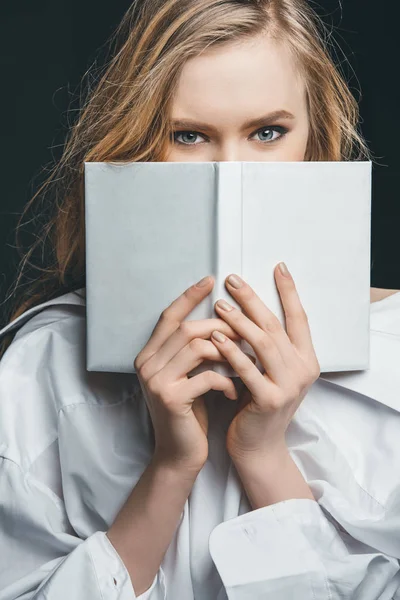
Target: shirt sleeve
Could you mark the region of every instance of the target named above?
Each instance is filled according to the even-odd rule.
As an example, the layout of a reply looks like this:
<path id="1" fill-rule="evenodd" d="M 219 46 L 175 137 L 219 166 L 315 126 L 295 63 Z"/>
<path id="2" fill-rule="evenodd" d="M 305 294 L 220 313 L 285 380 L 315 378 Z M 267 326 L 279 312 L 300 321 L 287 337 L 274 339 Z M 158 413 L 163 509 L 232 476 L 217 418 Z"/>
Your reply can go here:
<path id="1" fill-rule="evenodd" d="M 0 600 L 71 600 L 151 600 L 166 600 L 165 579 L 161 566 L 149 588 L 138 597 L 135 593 L 128 571 L 105 532 L 97 531 L 84 540 L 79 538 L 71 531 L 62 502 L 50 489 L 29 474 L 24 473 L 15 462 L 0 457 Z"/>
<path id="2" fill-rule="evenodd" d="M 383 554 L 371 547 L 353 538 L 327 517 L 318 503 L 310 499 L 290 499 L 249 512 L 219 524 L 212 532 L 209 539 L 210 553 L 223 582 L 229 600 L 246 600 L 250 598 L 270 598 L 274 600 L 287 600 L 292 597 L 298 600 L 342 600 L 346 598 L 354 600 L 392 600 L 400 586 L 400 567 L 397 559 Z"/>

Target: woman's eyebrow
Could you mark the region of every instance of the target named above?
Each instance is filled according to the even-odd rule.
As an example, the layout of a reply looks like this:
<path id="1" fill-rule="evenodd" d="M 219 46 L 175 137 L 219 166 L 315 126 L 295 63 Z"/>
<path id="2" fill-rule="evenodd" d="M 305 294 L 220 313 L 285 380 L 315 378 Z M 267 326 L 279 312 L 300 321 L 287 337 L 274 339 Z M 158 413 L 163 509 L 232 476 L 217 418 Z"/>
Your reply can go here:
<path id="1" fill-rule="evenodd" d="M 278 110 L 248 121 L 244 123 L 241 129 L 244 130 L 251 127 L 265 124 L 265 123 L 280 119 L 294 119 L 295 117 L 293 114 L 285 110 Z M 205 131 L 215 132 L 216 128 L 209 124 L 187 119 L 172 119 L 172 127 L 199 128 Z"/>

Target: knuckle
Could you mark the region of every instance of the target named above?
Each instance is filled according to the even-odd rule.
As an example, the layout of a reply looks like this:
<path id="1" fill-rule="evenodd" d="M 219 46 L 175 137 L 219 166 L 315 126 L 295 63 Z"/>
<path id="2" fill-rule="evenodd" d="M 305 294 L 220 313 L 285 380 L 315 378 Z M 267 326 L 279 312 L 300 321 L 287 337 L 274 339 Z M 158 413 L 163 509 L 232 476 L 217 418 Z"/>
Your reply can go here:
<path id="1" fill-rule="evenodd" d="M 320 374 L 321 374 L 320 365 L 317 359 L 315 361 L 311 369 L 310 373 L 312 380 L 313 381 L 314 381 L 319 378 Z"/>
<path id="2" fill-rule="evenodd" d="M 250 379 L 253 373 L 253 369 L 254 365 L 252 361 L 251 360 L 250 365 L 246 360 L 246 363 L 241 366 L 241 374 L 242 374 L 244 378 L 246 378 Z"/>
<path id="3" fill-rule="evenodd" d="M 307 373 L 301 380 L 299 384 L 299 389 L 297 392 L 297 396 L 310 386 L 312 382 L 312 378 L 311 378 L 309 373 Z"/>
<path id="4" fill-rule="evenodd" d="M 315 370 L 314 375 L 317 380 L 319 378 L 321 374 L 321 370 L 319 362 L 318 362 L 316 367 Z"/>
<path id="5" fill-rule="evenodd" d="M 199 355 L 203 353 L 204 351 L 204 340 L 199 338 L 194 338 L 189 341 L 188 345 L 190 349 L 195 355 Z"/>
<path id="6" fill-rule="evenodd" d="M 302 306 L 300 306 L 297 312 L 299 320 L 304 320 L 302 321 L 308 322 L 308 316 L 306 312 Z"/>
<path id="7" fill-rule="evenodd" d="M 290 312 L 286 317 L 288 320 L 300 322 L 308 323 L 308 317 L 303 307 L 300 306 L 300 307 L 291 311 Z"/>
<path id="8" fill-rule="evenodd" d="M 216 373 L 210 370 L 207 370 L 202 372 L 200 377 L 201 377 L 203 383 L 208 387 L 212 388 L 212 387 L 215 383 L 217 378 L 215 377 Z"/>
<path id="9" fill-rule="evenodd" d="M 160 394 L 160 398 L 162 401 L 162 403 L 166 408 L 171 409 L 177 402 L 176 396 L 171 393 L 170 391 L 166 390 L 165 390 L 162 395 Z"/>
<path id="10" fill-rule="evenodd" d="M 308 369 L 301 366 L 298 373 L 297 382 L 297 386 L 293 384 L 289 388 L 290 398 L 294 398 L 302 393 L 302 391 L 310 385 L 310 374 Z"/>
<path id="11" fill-rule="evenodd" d="M 281 325 L 277 317 L 273 316 L 267 321 L 265 326 L 267 331 L 271 333 L 277 333 L 281 327 Z"/>
<path id="12" fill-rule="evenodd" d="M 223 376 L 214 371 L 210 370 L 206 370 L 208 371 L 205 371 L 205 375 L 207 384 L 211 387 L 214 386 L 218 386 Z"/>
<path id="13" fill-rule="evenodd" d="M 271 346 L 271 339 L 269 335 L 267 334 L 262 334 L 264 335 L 260 335 L 256 341 L 256 344 L 258 348 L 262 351 L 263 350 L 268 350 Z"/>
<path id="14" fill-rule="evenodd" d="M 139 370 L 139 374 L 142 379 L 142 380 L 147 382 L 151 377 L 151 368 L 148 361 L 143 364 L 142 365 Z"/>
<path id="15" fill-rule="evenodd" d="M 135 358 L 133 364 L 136 373 L 140 372 L 143 361 L 142 356 L 140 351 Z"/>
<path id="16" fill-rule="evenodd" d="M 289 401 L 294 401 L 298 400 L 307 384 L 305 385 L 302 383 L 297 384 L 299 385 L 294 385 L 289 388 L 287 395 Z"/>
<path id="17" fill-rule="evenodd" d="M 159 323 L 168 321 L 170 319 L 171 313 L 171 306 L 169 306 L 165 308 L 161 313 L 158 320 Z"/>
<path id="18" fill-rule="evenodd" d="M 217 379 L 215 371 L 207 370 L 204 374 L 207 384 L 211 384 L 215 383 L 216 378 Z"/>
<path id="19" fill-rule="evenodd" d="M 319 364 L 318 367 L 313 363 L 310 367 L 305 368 L 300 378 L 302 389 L 307 388 L 320 376 Z"/>
<path id="20" fill-rule="evenodd" d="M 284 403 L 285 399 L 282 393 L 281 392 L 277 392 L 268 399 L 268 408 L 272 411 L 277 411 L 281 409 Z"/>
<path id="21" fill-rule="evenodd" d="M 156 353 L 154 351 L 142 350 L 136 358 L 134 364 L 136 372 L 143 380 L 147 380 L 151 375 L 152 370 L 153 372 L 152 363 L 152 359 Z"/>
<path id="22" fill-rule="evenodd" d="M 160 396 L 161 388 L 161 384 L 160 379 L 157 373 L 155 375 L 151 376 L 147 382 L 147 388 L 151 395 L 156 396 Z"/>
<path id="23" fill-rule="evenodd" d="M 184 340 L 190 340 L 192 335 L 192 328 L 189 321 L 183 321 L 178 325 L 178 330 L 180 334 Z"/>

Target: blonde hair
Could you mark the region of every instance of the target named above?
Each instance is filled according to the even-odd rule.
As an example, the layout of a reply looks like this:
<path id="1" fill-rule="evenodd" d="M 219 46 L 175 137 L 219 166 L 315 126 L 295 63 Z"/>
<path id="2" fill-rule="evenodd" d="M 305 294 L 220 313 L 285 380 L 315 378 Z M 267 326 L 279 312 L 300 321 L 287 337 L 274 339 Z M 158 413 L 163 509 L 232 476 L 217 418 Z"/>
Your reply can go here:
<path id="1" fill-rule="evenodd" d="M 13 288 L 6 302 L 13 301 L 8 321 L 12 321 L 29 308 L 59 295 L 85 286 L 84 171 L 83 163 L 94 161 L 164 161 L 172 132 L 169 115 L 170 103 L 182 68 L 186 60 L 199 54 L 208 48 L 265 33 L 278 42 L 287 45 L 305 82 L 310 128 L 305 160 L 326 161 L 370 159 L 370 153 L 358 129 L 359 113 L 358 105 L 329 53 L 328 31 L 306 0 L 135 0 L 110 39 L 111 56 L 103 69 L 91 68 L 86 74 L 88 85 L 77 119 L 69 131 L 61 159 L 55 164 L 46 180 L 25 207 L 16 229 L 17 242 L 24 218 L 33 209 L 40 218 L 44 213 L 42 202 L 46 206 L 48 216 L 35 242 L 21 258 Z M 28 269 L 36 273 L 25 285 L 22 281 Z M 8 335 L 2 345 L 0 358 L 13 337 Z M 31 261 L 35 251 L 42 257 L 38 262 Z"/>

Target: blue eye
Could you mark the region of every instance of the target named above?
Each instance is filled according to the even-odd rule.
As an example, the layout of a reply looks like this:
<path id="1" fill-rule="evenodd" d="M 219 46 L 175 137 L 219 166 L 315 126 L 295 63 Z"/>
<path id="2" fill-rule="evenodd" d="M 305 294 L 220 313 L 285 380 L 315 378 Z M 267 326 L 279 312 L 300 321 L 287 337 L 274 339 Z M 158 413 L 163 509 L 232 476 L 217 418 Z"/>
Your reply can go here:
<path id="1" fill-rule="evenodd" d="M 258 130 L 254 135 L 260 134 L 266 131 L 267 133 L 275 132 L 280 134 L 279 136 L 273 139 L 270 138 L 266 140 L 260 140 L 262 143 L 267 142 L 271 143 L 277 141 L 287 133 L 288 129 L 284 127 L 280 126 L 269 126 Z"/>
<path id="2" fill-rule="evenodd" d="M 207 139 L 203 135 L 196 131 L 188 130 L 181 130 L 179 131 L 175 131 L 172 133 L 171 140 L 174 143 L 181 145 L 190 146 L 198 145 L 199 144 L 194 142 L 193 138 L 195 139 L 199 136 Z M 265 145 L 273 143 L 284 137 L 284 136 L 288 131 L 288 129 L 282 126 L 267 126 L 263 127 L 258 130 L 252 135 L 256 135 L 261 134 L 267 130 L 269 136 L 271 132 L 275 132 L 281 134 L 277 137 L 272 139 L 270 138 L 262 140 L 255 140 Z M 186 141 L 182 141 L 177 138 L 180 136 L 188 136 L 190 140 Z"/>
<path id="3" fill-rule="evenodd" d="M 189 143 L 184 142 L 177 140 L 177 137 L 180 135 L 190 135 L 196 137 L 194 136 L 201 135 L 197 132 L 193 131 L 175 131 L 174 134 L 174 141 L 179 144 L 184 145 L 196 145 L 198 144 L 194 144 L 189 141 Z"/>

